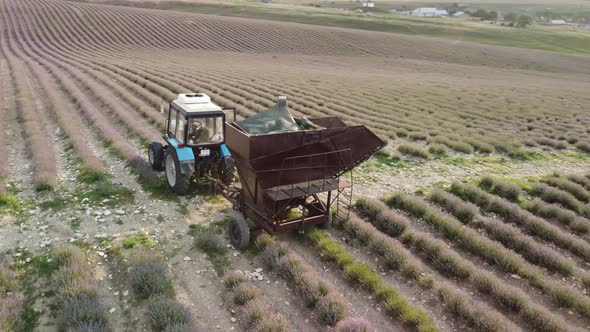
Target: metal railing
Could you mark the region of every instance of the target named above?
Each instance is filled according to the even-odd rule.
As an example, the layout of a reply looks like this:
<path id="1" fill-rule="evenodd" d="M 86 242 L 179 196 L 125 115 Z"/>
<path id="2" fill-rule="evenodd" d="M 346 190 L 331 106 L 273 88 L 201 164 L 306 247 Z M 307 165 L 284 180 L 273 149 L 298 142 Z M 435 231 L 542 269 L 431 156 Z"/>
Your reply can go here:
<path id="1" fill-rule="evenodd" d="M 293 194 L 296 189 L 301 191 L 303 196 L 310 194 L 312 185 L 317 188 L 319 193 L 326 191 L 326 185 L 328 181 L 329 188 L 333 188 L 335 183 L 337 190 L 339 183 L 339 178 L 343 170 L 347 169 L 352 162 L 352 154 L 351 149 L 343 149 L 339 150 L 284 158 L 280 169 L 278 185 L 273 188 L 276 196 L 279 190 L 291 197 L 298 197 Z M 304 181 L 287 185 L 283 185 L 283 181 L 285 172 L 300 171 L 304 171 L 310 169 L 310 173 Z M 322 176 L 312 176 L 312 170 L 321 169 Z M 299 185 L 304 184 L 305 190 Z M 319 180 L 321 186 L 316 185 Z"/>

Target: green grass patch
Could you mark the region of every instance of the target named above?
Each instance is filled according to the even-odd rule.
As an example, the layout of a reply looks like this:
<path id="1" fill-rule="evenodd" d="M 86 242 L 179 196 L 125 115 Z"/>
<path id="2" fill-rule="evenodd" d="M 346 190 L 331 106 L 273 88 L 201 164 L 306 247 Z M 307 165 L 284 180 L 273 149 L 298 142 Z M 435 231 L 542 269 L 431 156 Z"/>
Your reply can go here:
<path id="1" fill-rule="evenodd" d="M 189 231 L 186 233 L 189 235 L 193 236 L 193 237 L 199 233 L 200 233 L 206 230 L 208 228 L 204 226 L 199 224 L 190 224 L 189 227 Z"/>
<path id="2" fill-rule="evenodd" d="M 112 246 L 107 247 L 106 252 L 109 255 L 114 256 L 118 256 L 122 254 L 121 246 L 115 245 L 110 245 Z"/>
<path id="3" fill-rule="evenodd" d="M 52 273 L 58 269 L 58 264 L 53 260 L 49 260 L 47 255 L 40 255 L 34 256 L 29 252 L 25 251 L 19 256 L 14 255 L 15 261 L 13 268 L 16 273 L 18 286 L 22 292 L 23 296 L 21 315 L 21 321 L 19 325 L 19 330 L 26 331 L 33 331 L 39 324 L 39 320 L 45 309 L 39 311 L 35 309 L 35 304 L 45 287 L 41 286 L 48 281 Z M 48 297 L 52 296 L 53 292 L 44 292 L 44 297 Z M 30 259 L 29 263 L 26 259 Z"/>
<path id="4" fill-rule="evenodd" d="M 395 154 L 393 155 L 382 151 L 378 151 L 372 158 L 362 163 L 359 167 L 363 172 L 382 171 L 388 171 L 391 167 L 395 167 L 402 168 L 407 166 L 407 162 L 401 159 L 400 156 Z"/>
<path id="5" fill-rule="evenodd" d="M 66 199 L 61 196 L 57 196 L 53 198 L 52 199 L 41 202 L 38 206 L 43 209 L 60 210 L 65 209 L 70 202 L 70 201 Z"/>
<path id="6" fill-rule="evenodd" d="M 509 162 L 509 159 L 505 157 L 493 156 L 484 156 L 480 157 L 473 157 L 469 158 L 461 157 L 443 157 L 439 159 L 444 163 L 455 166 L 468 167 L 472 167 L 476 165 L 505 164 Z"/>
<path id="7" fill-rule="evenodd" d="M 211 195 L 207 200 L 208 203 L 213 204 L 221 204 L 225 202 L 225 199 L 220 195 Z"/>
<path id="8" fill-rule="evenodd" d="M 533 151 L 522 149 L 517 149 L 508 153 L 509 157 L 515 160 L 520 161 L 536 161 L 547 160 L 551 158 L 551 155 L 547 153 L 537 152 L 539 151 Z"/>
<path id="9" fill-rule="evenodd" d="M 120 185 L 116 185 L 107 180 L 101 181 L 91 185 L 85 189 L 75 189 L 74 195 L 78 200 L 80 202 L 86 198 L 87 198 L 86 202 L 89 204 L 93 204 L 102 203 L 106 206 L 113 207 L 126 204 L 132 204 L 135 200 L 135 193 L 130 189 Z"/>
<path id="10" fill-rule="evenodd" d="M 590 154 L 577 152 L 573 151 L 567 151 L 569 152 L 564 152 L 562 155 L 566 158 L 581 161 L 586 161 L 590 160 Z"/>
<path id="11" fill-rule="evenodd" d="M 562 154 L 546 153 L 532 151 L 520 150 L 517 152 L 511 152 L 508 157 L 504 156 L 485 156 L 463 157 L 453 157 L 449 156 L 441 157 L 439 160 L 444 163 L 450 165 L 470 168 L 476 166 L 486 166 L 491 167 L 503 165 L 507 165 L 537 161 L 550 160 L 556 158 Z"/>
<path id="12" fill-rule="evenodd" d="M 358 168 L 356 168 L 352 170 L 355 181 L 358 181 L 362 183 L 370 183 L 368 182 L 377 183 L 381 180 L 377 177 L 377 176 L 364 169 Z"/>
<path id="13" fill-rule="evenodd" d="M 71 243 L 71 244 L 79 248 L 85 253 L 89 252 L 93 247 L 94 246 L 92 243 L 82 240 L 76 240 L 72 242 Z"/>
<path id="14" fill-rule="evenodd" d="M 503 177 L 499 177 L 497 178 L 498 180 L 506 182 L 515 184 L 525 191 L 525 192 L 529 192 L 533 190 L 533 185 L 541 180 L 541 178 L 540 177 L 536 177 L 530 176 L 532 177 L 517 178 Z"/>
<path id="15" fill-rule="evenodd" d="M 44 181 L 37 183 L 34 188 L 36 192 L 39 192 L 52 191 L 54 187 L 53 186 L 53 185 L 48 182 Z"/>
<path id="16" fill-rule="evenodd" d="M 399 315 L 404 321 L 417 327 L 418 331 L 436 331 L 438 330 L 427 313 L 420 308 L 415 307 L 404 298 L 393 286 L 386 284 L 378 274 L 372 271 L 370 267 L 354 258 L 345 248 L 336 241 L 331 238 L 324 232 L 318 229 L 312 229 L 307 235 L 321 252 L 329 259 L 336 262 L 345 272 L 348 277 L 360 283 L 376 294 L 378 299 L 380 299 L 386 309 Z"/>
<path id="17" fill-rule="evenodd" d="M 78 171 L 77 180 L 82 183 L 91 184 L 104 181 L 108 181 L 110 178 L 110 174 L 90 169 L 83 166 L 79 166 Z"/>
<path id="18" fill-rule="evenodd" d="M 147 235 L 143 234 L 136 234 L 126 237 L 122 242 L 122 244 L 123 248 L 128 249 L 139 247 L 146 247 L 150 248 L 154 246 L 153 242 Z"/>
<path id="19" fill-rule="evenodd" d="M 49 277 L 53 272 L 59 268 L 57 262 L 46 255 L 39 255 L 33 256 L 29 251 L 22 251 L 20 256 L 14 256 L 14 270 L 18 272 L 28 273 L 32 273 L 36 276 L 40 276 Z"/>
<path id="20" fill-rule="evenodd" d="M 362 172 L 366 172 L 385 171 L 389 170 L 392 167 L 403 167 L 408 166 L 406 162 L 402 160 L 388 161 L 383 161 L 376 159 L 369 159 L 361 164 L 359 167 Z"/>
<path id="21" fill-rule="evenodd" d="M 156 180 L 152 180 L 144 178 L 139 176 L 138 181 L 143 190 L 150 193 L 152 197 L 164 200 L 171 201 L 178 201 L 179 199 L 178 195 L 172 192 L 168 186 L 165 179 L 159 178 Z"/>
<path id="22" fill-rule="evenodd" d="M 183 215 L 188 215 L 189 213 L 188 205 L 186 203 L 180 202 L 178 203 L 178 207 L 179 213 L 181 213 Z"/>
<path id="23" fill-rule="evenodd" d="M 11 193 L 0 193 L 0 215 L 7 215 L 5 214 L 18 215 L 24 213 L 24 206 L 22 202 L 15 195 Z"/>
<path id="24" fill-rule="evenodd" d="M 59 267 L 55 260 L 50 260 L 48 256 L 44 255 L 36 255 L 38 256 L 33 256 L 30 263 L 38 274 L 47 277 L 51 276 Z"/>
<path id="25" fill-rule="evenodd" d="M 82 222 L 82 219 L 80 217 L 76 216 L 77 217 L 72 217 L 70 220 L 70 225 L 72 229 L 79 229 L 80 226 Z"/>

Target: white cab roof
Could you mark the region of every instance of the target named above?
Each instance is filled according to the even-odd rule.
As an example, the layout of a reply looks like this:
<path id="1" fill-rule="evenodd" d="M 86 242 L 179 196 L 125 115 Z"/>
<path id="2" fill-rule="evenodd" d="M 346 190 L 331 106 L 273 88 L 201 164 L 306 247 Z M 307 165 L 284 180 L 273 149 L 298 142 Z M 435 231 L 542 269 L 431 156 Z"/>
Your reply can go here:
<path id="1" fill-rule="evenodd" d="M 184 110 L 188 113 L 205 112 L 209 112 L 222 111 L 222 108 L 216 104 L 212 102 L 210 97 L 203 93 L 185 93 L 183 94 L 179 94 L 173 102 Z"/>

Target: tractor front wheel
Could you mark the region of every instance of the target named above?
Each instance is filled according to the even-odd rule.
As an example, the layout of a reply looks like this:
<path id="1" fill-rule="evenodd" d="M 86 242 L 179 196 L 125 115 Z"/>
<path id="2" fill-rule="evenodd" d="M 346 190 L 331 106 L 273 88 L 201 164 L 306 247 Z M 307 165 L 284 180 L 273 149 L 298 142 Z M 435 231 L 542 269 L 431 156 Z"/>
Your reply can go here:
<path id="1" fill-rule="evenodd" d="M 229 227 L 228 231 L 231 244 L 237 249 L 241 250 L 246 248 L 249 244 L 250 240 L 250 231 L 247 222 L 241 213 L 232 210 L 229 214 Z"/>
<path id="2" fill-rule="evenodd" d="M 190 178 L 188 174 L 182 174 L 179 161 L 175 150 L 172 146 L 166 150 L 165 164 L 165 168 L 166 178 L 168 185 L 173 192 L 180 195 L 184 195 L 188 194 L 190 187 Z"/>
<path id="3" fill-rule="evenodd" d="M 148 154 L 149 162 L 153 170 L 157 171 L 161 171 L 164 169 L 163 166 L 164 157 L 165 157 L 164 153 L 164 149 L 161 143 L 157 142 L 151 142 L 149 145 L 148 150 Z"/>

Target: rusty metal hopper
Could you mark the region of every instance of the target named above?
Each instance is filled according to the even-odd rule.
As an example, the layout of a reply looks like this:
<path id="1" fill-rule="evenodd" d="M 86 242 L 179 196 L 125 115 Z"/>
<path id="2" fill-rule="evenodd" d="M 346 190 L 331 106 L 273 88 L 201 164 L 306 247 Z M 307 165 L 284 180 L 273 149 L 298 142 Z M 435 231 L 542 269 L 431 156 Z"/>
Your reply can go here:
<path id="1" fill-rule="evenodd" d="M 226 123 L 226 144 L 234 158 L 245 198 L 256 204 L 263 204 L 267 200 L 279 201 L 337 189 L 340 184 L 336 181 L 331 181 L 369 158 L 386 144 L 365 126 L 348 126 L 337 118 L 309 118 L 315 129 L 252 135 L 247 133 L 235 123 Z"/>

